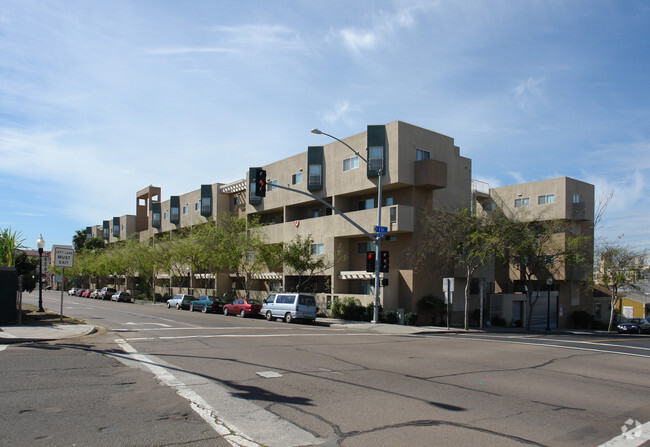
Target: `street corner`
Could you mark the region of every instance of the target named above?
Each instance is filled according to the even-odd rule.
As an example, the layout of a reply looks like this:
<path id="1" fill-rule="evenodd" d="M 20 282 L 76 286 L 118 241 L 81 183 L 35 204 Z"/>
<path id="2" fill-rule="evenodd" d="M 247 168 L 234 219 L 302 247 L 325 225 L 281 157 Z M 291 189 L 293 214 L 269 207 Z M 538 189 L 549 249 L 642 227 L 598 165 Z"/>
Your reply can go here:
<path id="1" fill-rule="evenodd" d="M 10 326 L 0 327 L 0 344 L 12 344 L 39 341 L 48 341 L 66 339 L 80 337 L 92 334 L 97 331 L 95 326 L 87 324 L 54 324 L 45 326 Z"/>

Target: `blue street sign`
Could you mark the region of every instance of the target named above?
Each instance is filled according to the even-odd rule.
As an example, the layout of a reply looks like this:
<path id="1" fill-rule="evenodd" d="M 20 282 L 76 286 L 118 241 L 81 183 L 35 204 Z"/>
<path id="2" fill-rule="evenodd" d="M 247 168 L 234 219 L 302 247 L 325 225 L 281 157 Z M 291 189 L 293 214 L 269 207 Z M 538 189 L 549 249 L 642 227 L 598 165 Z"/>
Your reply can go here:
<path id="1" fill-rule="evenodd" d="M 374 226 L 374 231 L 379 234 L 379 233 L 383 233 L 383 234 L 387 233 L 388 230 L 387 227 L 383 226 Z"/>

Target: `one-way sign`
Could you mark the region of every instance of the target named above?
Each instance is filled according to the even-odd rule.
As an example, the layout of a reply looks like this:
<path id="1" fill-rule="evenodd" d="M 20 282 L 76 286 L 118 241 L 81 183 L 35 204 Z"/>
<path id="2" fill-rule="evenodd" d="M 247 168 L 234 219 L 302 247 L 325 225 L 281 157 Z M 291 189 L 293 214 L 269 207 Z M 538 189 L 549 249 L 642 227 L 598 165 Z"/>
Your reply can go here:
<path id="1" fill-rule="evenodd" d="M 73 267 L 74 255 L 74 251 L 72 246 L 53 245 L 52 248 L 52 260 L 55 266 L 60 267 L 69 268 Z"/>

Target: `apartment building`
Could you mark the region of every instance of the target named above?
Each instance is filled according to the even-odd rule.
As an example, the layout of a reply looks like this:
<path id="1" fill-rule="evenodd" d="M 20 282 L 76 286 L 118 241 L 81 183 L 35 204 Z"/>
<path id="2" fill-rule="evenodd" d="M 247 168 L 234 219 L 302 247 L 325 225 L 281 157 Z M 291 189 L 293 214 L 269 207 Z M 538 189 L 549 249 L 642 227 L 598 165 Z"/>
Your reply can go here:
<path id="1" fill-rule="evenodd" d="M 580 236 L 591 242 L 584 248 L 585 261 L 579 266 L 567 266 L 559 259 L 555 259 L 543 277 L 533 279 L 542 286 L 535 293 L 540 295 L 534 297 L 532 327 L 545 327 L 549 316 L 551 327 L 570 327 L 570 315 L 575 311 L 586 311 L 593 315 L 593 304 L 592 287 L 585 282 L 593 268 L 594 204 L 594 185 L 566 177 L 551 179 L 488 189 L 488 193 L 481 192 L 475 195 L 478 203 L 485 209 L 499 208 L 507 218 L 523 221 L 562 221 L 567 223 L 567 228 L 563 232 L 553 235 L 552 243 L 560 247 L 566 247 L 567 237 Z M 494 294 L 490 298 L 490 314 L 500 316 L 509 322 L 524 321 L 528 311 L 525 296 L 525 281 L 520 270 L 515 265 L 497 266 L 495 273 Z"/>
<path id="2" fill-rule="evenodd" d="M 269 244 L 289 243 L 297 237 L 313 239 L 312 254 L 326 259 L 331 267 L 313 276 L 307 286 L 317 297 L 320 309 L 327 309 L 334 300 L 352 296 L 365 305 L 374 299 L 374 273 L 366 273 L 366 254 L 375 249 L 374 241 L 358 227 L 372 235 L 380 213 L 382 225 L 389 230 L 381 242 L 381 250 L 390 252 L 390 272 L 380 274 L 388 282 L 379 292 L 384 309 L 417 312 L 419 300 L 426 296 L 443 297 L 442 277 L 456 276 L 455 297 L 451 310 L 457 320 L 462 321 L 464 280 L 461 273 L 413 265 L 412 252 L 422 234 L 420 215 L 431 208 L 449 209 L 474 206 L 501 206 L 504 210 L 524 207 L 542 207 L 543 201 L 548 219 L 572 219 L 585 228 L 593 221 L 593 185 L 566 178 L 491 189 L 487 185 L 481 190 L 473 187 L 471 160 L 462 156 L 452 137 L 399 121 L 383 125 L 371 125 L 363 132 L 337 141 L 325 135 L 314 136 L 314 142 L 323 144 L 308 147 L 306 151 L 261 167 L 267 172 L 267 192 L 264 198 L 255 195 L 254 182 L 255 169 L 251 169 L 245 177 L 227 184 L 201 185 L 199 189 L 161 201 L 161 188 L 150 186 L 136 193 L 136 214 L 117 217 L 92 228 L 93 235 L 100 234 L 109 242 L 125 239 L 136 231 L 142 241 L 171 234 L 181 229 L 214 220 L 224 213 L 262 221 L 265 241 Z M 298 280 L 295 273 L 280 267 L 279 271 L 258 272 L 252 285 L 252 296 L 264 297 L 272 290 L 292 290 Z M 221 294 L 234 288 L 243 293 L 231 272 L 218 272 L 210 278 L 200 278 L 188 271 L 193 285 Z M 494 271 L 494 266 L 488 266 L 477 275 L 494 284 L 484 289 L 499 294 L 518 293 L 517 279 L 512 274 Z M 560 306 L 577 301 L 571 287 L 557 286 Z M 167 275 L 161 274 L 159 284 L 161 293 L 176 293 Z M 473 288 L 472 308 L 478 308 L 478 288 Z M 564 307 L 566 313 L 579 306 Z M 340 214 L 354 221 L 358 226 L 353 225 Z M 378 194 L 381 178 L 381 204 Z"/>
<path id="3" fill-rule="evenodd" d="M 381 224 L 389 231 L 380 248 L 390 255 L 390 272 L 382 274 L 389 286 L 382 287 L 380 295 L 384 308 L 394 310 L 417 311 L 417 300 L 441 288 L 443 275 L 417 275 L 408 250 L 417 242 L 419 230 L 419 213 L 432 206 L 443 207 L 470 206 L 471 160 L 460 155 L 460 150 L 450 137 L 399 121 L 385 125 L 368 127 L 367 131 L 344 139 L 343 143 L 322 137 L 326 145 L 309 147 L 308 151 L 263 167 L 267 174 L 267 192 L 265 198 L 256 197 L 252 188 L 254 179 L 248 176 L 249 192 L 246 215 L 258 215 L 262 222 L 269 224 L 264 230 L 269 243 L 280 243 L 311 236 L 314 242 L 313 253 L 334 261 L 334 266 L 311 280 L 312 291 L 326 295 L 328 301 L 344 297 L 353 297 L 365 304 L 373 300 L 374 273 L 366 273 L 366 253 L 375 249 L 374 241 L 338 214 L 343 213 L 371 234 L 381 212 Z M 332 206 L 337 212 L 317 200 L 299 193 L 276 188 L 276 184 L 314 195 Z M 282 279 L 285 288 L 295 284 L 296 278 L 285 272 Z M 381 165 L 382 203 L 378 204 L 379 169 Z M 361 154 L 357 156 L 350 148 Z"/>

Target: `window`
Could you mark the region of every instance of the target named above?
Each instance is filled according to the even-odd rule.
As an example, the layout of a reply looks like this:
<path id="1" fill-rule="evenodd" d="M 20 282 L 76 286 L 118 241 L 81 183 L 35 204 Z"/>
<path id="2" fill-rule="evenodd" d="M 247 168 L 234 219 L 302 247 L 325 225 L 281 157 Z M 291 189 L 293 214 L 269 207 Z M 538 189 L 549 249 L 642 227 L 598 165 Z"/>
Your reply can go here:
<path id="1" fill-rule="evenodd" d="M 312 210 L 311 211 L 311 217 L 314 218 L 319 217 L 320 214 L 319 209 L 314 209 Z"/>
<path id="2" fill-rule="evenodd" d="M 165 220 L 168 219 L 169 215 L 169 213 L 170 212 L 166 211 L 164 213 L 164 218 Z"/>
<path id="3" fill-rule="evenodd" d="M 195 211 L 199 210 L 200 204 L 200 202 L 196 202 L 195 205 L 194 209 Z"/>
<path id="4" fill-rule="evenodd" d="M 358 207 L 358 211 L 359 210 L 373 209 L 375 206 L 375 201 L 374 197 L 369 199 L 359 201 Z"/>
<path id="5" fill-rule="evenodd" d="M 573 194 L 573 203 L 580 203 L 582 202 L 582 198 L 580 194 Z"/>
<path id="6" fill-rule="evenodd" d="M 371 282 L 372 281 L 366 280 L 364 281 L 358 281 L 357 289 L 357 293 L 359 294 L 372 295 L 373 286 Z"/>
<path id="7" fill-rule="evenodd" d="M 124 230 L 124 226 L 126 225 L 122 224 L 121 225 L 121 230 L 123 231 Z"/>
<path id="8" fill-rule="evenodd" d="M 238 196 L 234 196 L 233 201 L 233 205 L 236 206 L 241 205 L 242 203 L 242 201 L 240 197 Z"/>
<path id="9" fill-rule="evenodd" d="M 359 167 L 359 160 L 358 156 L 353 156 L 355 157 L 348 158 L 343 160 L 343 172 L 351 170 L 356 169 Z"/>
<path id="10" fill-rule="evenodd" d="M 419 150 L 421 149 L 416 149 L 416 161 L 431 159 L 430 158 L 431 155 L 429 151 Z"/>
<path id="11" fill-rule="evenodd" d="M 529 198 L 518 198 L 514 200 L 516 201 L 515 202 L 514 206 L 516 207 L 520 207 L 529 206 L 530 202 Z"/>
<path id="12" fill-rule="evenodd" d="M 310 251 L 311 255 L 320 255 L 324 254 L 324 244 L 320 243 L 318 244 L 311 244 L 311 249 Z"/>
<path id="13" fill-rule="evenodd" d="M 554 203 L 554 194 L 547 194 L 549 195 L 544 195 L 538 196 L 538 205 L 550 204 Z"/>
<path id="14" fill-rule="evenodd" d="M 365 255 L 370 251 L 375 251 L 376 249 L 376 244 L 373 242 L 362 242 L 357 244 L 357 254 L 361 255 Z"/>
<path id="15" fill-rule="evenodd" d="M 384 150 L 383 146 L 373 146 L 368 148 L 368 155 L 369 153 L 368 162 L 369 168 L 373 170 L 378 171 L 383 169 L 384 159 L 383 161 L 384 155 Z"/>
<path id="16" fill-rule="evenodd" d="M 278 185 L 278 180 L 276 179 L 267 182 L 267 191 L 272 191 L 278 189 L 278 188 L 273 185 Z"/>
<path id="17" fill-rule="evenodd" d="M 211 212 L 211 197 L 202 197 L 201 200 L 200 204 L 201 208 L 201 213 L 204 214 L 210 214 Z"/>
<path id="18" fill-rule="evenodd" d="M 394 205 L 394 201 L 393 196 L 388 196 L 384 198 L 384 206 L 390 206 Z"/>
<path id="19" fill-rule="evenodd" d="M 311 164 L 313 165 L 309 165 L 309 184 L 312 185 L 320 185 L 322 182 L 322 165 L 320 164 Z"/>
<path id="20" fill-rule="evenodd" d="M 182 214 L 187 214 L 188 212 L 188 205 L 186 205 L 182 207 Z"/>
<path id="21" fill-rule="evenodd" d="M 390 210 L 390 223 L 396 223 L 397 219 L 397 208 L 395 207 L 391 207 Z"/>
<path id="22" fill-rule="evenodd" d="M 152 213 L 152 227 L 157 228 L 159 228 L 161 225 L 161 221 L 160 217 L 161 217 L 159 212 L 154 212 L 156 213 Z"/>
<path id="23" fill-rule="evenodd" d="M 294 185 L 302 183 L 302 172 L 298 172 L 298 173 L 292 175 L 292 184 Z"/>

